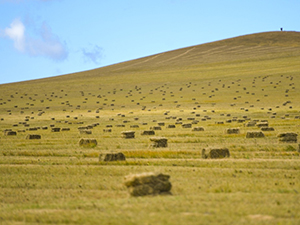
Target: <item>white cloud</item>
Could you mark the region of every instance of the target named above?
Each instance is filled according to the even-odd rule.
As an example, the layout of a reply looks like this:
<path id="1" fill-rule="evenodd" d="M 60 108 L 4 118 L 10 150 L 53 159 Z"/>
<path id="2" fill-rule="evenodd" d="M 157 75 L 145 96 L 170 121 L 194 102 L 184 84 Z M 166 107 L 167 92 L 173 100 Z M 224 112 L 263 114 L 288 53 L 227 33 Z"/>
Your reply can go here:
<path id="1" fill-rule="evenodd" d="M 26 30 L 24 25 L 20 19 L 15 19 L 11 24 L 9 28 L 4 28 L 4 35 L 14 41 L 14 47 L 19 51 L 23 53 L 28 54 L 32 56 L 41 56 L 48 57 L 54 60 L 63 60 L 67 58 L 68 54 L 67 48 L 65 43 L 61 42 L 57 35 L 53 33 L 49 25 L 44 22 L 38 32 L 37 37 L 32 37 L 25 33 Z"/>
<path id="2" fill-rule="evenodd" d="M 25 39 L 24 35 L 25 31 L 25 27 L 22 22 L 18 19 L 16 19 L 11 23 L 9 28 L 5 28 L 4 33 L 5 36 L 7 36 L 14 41 L 14 47 L 19 51 L 23 52 L 25 49 Z"/>

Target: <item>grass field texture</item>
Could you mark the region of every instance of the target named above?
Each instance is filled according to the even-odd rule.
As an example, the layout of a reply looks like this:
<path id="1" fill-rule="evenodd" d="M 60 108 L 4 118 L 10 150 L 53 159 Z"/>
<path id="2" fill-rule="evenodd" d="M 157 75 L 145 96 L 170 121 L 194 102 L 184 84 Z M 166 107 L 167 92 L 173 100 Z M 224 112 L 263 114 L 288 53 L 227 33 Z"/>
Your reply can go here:
<path id="1" fill-rule="evenodd" d="M 0 224 L 224 224 L 300 224 L 300 163 L 299 142 L 279 142 L 278 134 L 289 132 L 299 134 L 300 122 L 300 32 L 269 32 L 243 36 L 211 43 L 180 49 L 84 72 L 37 80 L 0 85 Z M 125 175 L 144 172 L 160 172 L 171 176 L 172 196 L 130 197 L 123 183 Z M 222 159 L 202 159 L 202 148 L 229 148 L 230 157 Z M 168 138 L 168 148 L 151 148 L 150 136 L 141 135 L 141 132 L 159 127 L 154 136 Z M 127 161 L 101 162 L 97 157 L 104 152 L 123 152 Z M 246 138 L 247 132 L 261 132 L 260 123 L 267 123 L 274 131 L 263 131 L 265 138 Z M 93 148 L 79 147 L 80 138 L 94 138 L 99 143 Z M 124 131 L 135 131 L 135 139 L 124 139 L 120 134 Z M 240 128 L 239 134 L 228 134 L 224 131 L 229 128 Z M 29 134 L 41 134 L 41 139 L 34 140 L 26 139 Z M 87 127 L 92 134 L 79 133 L 78 127 Z M 16 131 L 16 135 L 6 135 L 6 130 Z M 52 128 L 61 128 L 61 132 L 51 132 Z M 196 127 L 202 127 L 204 131 L 192 131 Z M 183 124 L 191 124 L 191 128 L 184 128 Z"/>

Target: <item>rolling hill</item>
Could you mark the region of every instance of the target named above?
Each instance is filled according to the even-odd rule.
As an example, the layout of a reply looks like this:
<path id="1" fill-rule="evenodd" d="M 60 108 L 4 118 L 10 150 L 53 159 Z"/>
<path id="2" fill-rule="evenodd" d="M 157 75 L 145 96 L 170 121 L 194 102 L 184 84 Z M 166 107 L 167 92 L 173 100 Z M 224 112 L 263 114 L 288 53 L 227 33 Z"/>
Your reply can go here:
<path id="1" fill-rule="evenodd" d="M 265 77 L 275 84 L 280 81 L 280 76 L 300 76 L 300 32 L 267 32 L 242 36 L 210 43 L 199 45 L 162 53 L 117 64 L 88 71 L 42 79 L 1 85 L 0 99 L 4 101 L 11 96 L 25 94 L 38 101 L 43 101 L 43 107 L 48 101 L 50 105 L 56 104 L 54 100 L 45 99 L 45 95 L 52 95 L 64 92 L 68 95 L 67 100 L 71 104 L 79 103 L 83 98 L 82 93 L 88 93 L 93 96 L 105 95 L 116 98 L 115 107 L 120 107 L 121 103 L 126 103 L 126 93 L 139 87 L 141 93 L 135 96 L 135 104 L 140 97 L 145 97 L 151 90 L 159 88 L 164 85 L 172 91 L 176 93 L 185 86 L 198 85 L 195 90 L 185 89 L 187 98 L 197 97 L 202 99 L 201 103 L 210 102 L 222 102 L 228 105 L 236 96 L 232 82 L 240 80 L 241 85 L 257 91 L 262 95 L 261 89 L 267 84 L 260 83 L 254 88 L 252 84 L 256 79 L 261 81 Z M 279 101 L 284 101 L 283 93 L 288 89 L 280 85 L 276 90 L 270 85 L 268 92 L 263 95 L 271 94 L 267 104 L 274 107 Z M 207 85 L 218 88 L 218 92 L 210 96 L 212 89 L 200 89 Z M 86 108 L 95 109 L 98 105 L 90 101 L 86 104 Z M 290 89 L 297 95 L 290 95 L 291 100 L 298 98 L 299 91 Z M 6 110 L 14 106 L 11 100 L 12 105 L 7 103 L 5 107 L 1 106 L 0 110 Z M 161 97 L 152 92 L 155 101 Z M 173 101 L 174 97 L 164 100 L 164 103 Z M 205 91 L 209 99 L 202 98 Z M 231 89 L 223 88 L 231 85 Z M 299 82 L 299 78 L 292 81 Z M 130 101 L 128 105 L 134 105 Z M 55 108 L 61 108 L 58 104 Z M 266 104 L 262 101 L 260 105 Z"/>
<path id="2" fill-rule="evenodd" d="M 59 80 L 65 80 L 63 81 L 71 80 L 91 78 L 96 79 L 102 79 L 103 76 L 124 75 L 134 75 L 139 72 L 144 73 L 171 71 L 174 73 L 183 71 L 188 67 L 195 70 L 205 67 L 211 67 L 220 64 L 232 64 L 244 62 L 260 62 L 281 59 L 293 58 L 299 56 L 300 40 L 300 32 L 266 32 L 241 36 L 210 43 L 198 45 L 158 54 L 125 62 L 116 64 L 98 69 L 45 79 L 30 81 L 28 82 L 40 83 Z M 145 76 L 144 78 L 152 79 L 152 76 Z"/>

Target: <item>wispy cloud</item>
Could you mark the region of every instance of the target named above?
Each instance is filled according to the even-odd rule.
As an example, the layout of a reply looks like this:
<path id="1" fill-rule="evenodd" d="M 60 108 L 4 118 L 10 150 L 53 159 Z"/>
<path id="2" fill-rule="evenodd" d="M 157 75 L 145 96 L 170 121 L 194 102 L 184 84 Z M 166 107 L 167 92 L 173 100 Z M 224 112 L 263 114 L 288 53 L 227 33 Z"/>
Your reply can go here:
<path id="1" fill-rule="evenodd" d="M 47 23 L 44 22 L 41 27 L 39 33 L 40 38 L 36 38 L 28 37 L 27 42 L 27 49 L 29 54 L 35 56 L 44 56 L 49 57 L 55 60 L 63 60 L 67 58 L 68 54 L 67 48 L 65 43 L 59 40 L 58 36 L 55 35 Z"/>
<path id="2" fill-rule="evenodd" d="M 82 50 L 81 50 L 86 61 L 91 61 L 95 63 L 95 64 L 99 64 L 101 59 L 102 59 L 103 56 L 102 51 L 103 53 L 103 49 L 97 45 L 96 45 L 90 50 L 85 49 L 87 48 L 82 48 Z"/>
<path id="3" fill-rule="evenodd" d="M 26 33 L 26 28 L 20 19 L 15 19 L 10 25 L 10 27 L 4 29 L 4 36 L 12 40 L 14 44 L 15 49 L 23 53 L 28 54 L 32 56 L 41 56 L 48 57 L 54 60 L 60 61 L 66 59 L 68 55 L 66 44 L 60 40 L 58 36 L 53 33 L 50 26 L 45 22 L 42 25 L 38 30 L 37 37 L 32 37 Z"/>

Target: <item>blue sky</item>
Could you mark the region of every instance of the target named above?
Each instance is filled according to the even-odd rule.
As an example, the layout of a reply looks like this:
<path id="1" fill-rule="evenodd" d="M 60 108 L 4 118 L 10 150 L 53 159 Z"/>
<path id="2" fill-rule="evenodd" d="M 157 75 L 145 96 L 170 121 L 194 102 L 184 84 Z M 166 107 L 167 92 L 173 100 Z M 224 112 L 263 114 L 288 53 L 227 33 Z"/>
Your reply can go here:
<path id="1" fill-rule="evenodd" d="M 295 0 L 158 0 L 23 0 L 0 0 L 0 84 L 41 78 L 88 70 L 167 51 L 247 34 L 269 31 L 279 31 L 281 27 L 288 31 L 300 31 L 300 1 Z"/>

